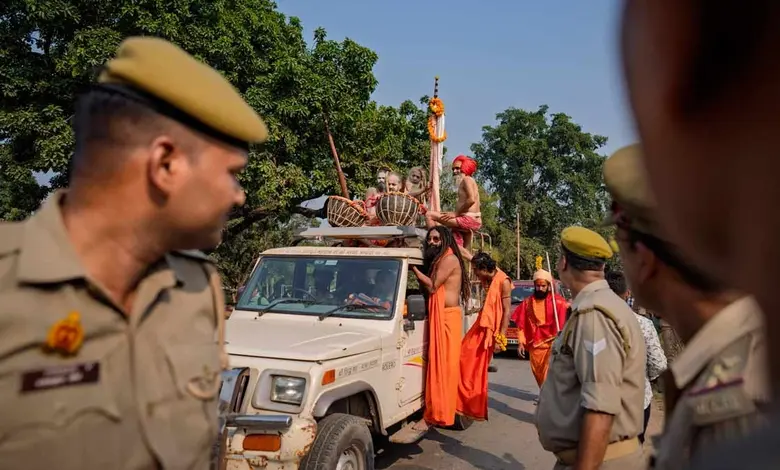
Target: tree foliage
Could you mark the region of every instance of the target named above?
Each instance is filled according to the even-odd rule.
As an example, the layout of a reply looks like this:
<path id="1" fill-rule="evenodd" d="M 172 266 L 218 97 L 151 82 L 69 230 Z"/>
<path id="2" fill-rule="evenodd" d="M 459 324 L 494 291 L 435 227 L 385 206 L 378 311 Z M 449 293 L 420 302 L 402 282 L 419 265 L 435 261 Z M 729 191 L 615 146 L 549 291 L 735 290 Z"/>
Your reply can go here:
<path id="1" fill-rule="evenodd" d="M 504 268 L 514 275 L 516 267 L 516 238 L 514 232 L 516 212 L 520 212 L 521 246 L 521 276 L 528 277 L 533 271 L 535 256 L 549 252 L 550 260 L 554 266 L 559 251 L 558 247 L 560 230 L 569 225 L 581 225 L 596 229 L 605 214 L 607 199 L 601 172 L 603 156 L 596 152 L 607 143 L 606 137 L 587 133 L 568 116 L 561 113 L 549 115 L 547 106 L 542 106 L 534 113 L 510 107 L 497 115 L 497 125 L 483 127 L 482 140 L 471 147 L 480 166 L 477 176 L 483 186 L 491 190 L 496 212 L 494 218 L 484 201 L 482 210 L 484 229 L 492 235 Z"/>
<path id="2" fill-rule="evenodd" d="M 369 99 L 377 84 L 373 69 L 378 57 L 374 52 L 349 39 L 330 41 L 323 29 L 317 29 L 310 46 L 304 39 L 300 20 L 280 14 L 270 0 L 175 0 L 169 3 L 156 0 L 10 0 L 0 5 L 0 84 L 3 92 L 0 101 L 0 219 L 19 219 L 34 210 L 50 189 L 35 182 L 34 173 L 54 172 L 53 186 L 67 185 L 67 169 L 74 143 L 69 121 L 77 94 L 85 90 L 95 77 L 97 68 L 113 55 L 120 41 L 131 35 L 152 35 L 166 38 L 222 72 L 267 121 L 271 139 L 261 148 L 253 149 L 248 167 L 241 178 L 247 193 L 247 204 L 233 213 L 228 235 L 235 236 L 265 218 L 270 225 L 287 221 L 303 201 L 336 192 L 338 185 L 325 132 L 327 118 L 352 190 L 362 190 L 380 165 L 408 166 L 425 161 L 425 112 L 409 100 L 399 107 L 381 106 Z"/>

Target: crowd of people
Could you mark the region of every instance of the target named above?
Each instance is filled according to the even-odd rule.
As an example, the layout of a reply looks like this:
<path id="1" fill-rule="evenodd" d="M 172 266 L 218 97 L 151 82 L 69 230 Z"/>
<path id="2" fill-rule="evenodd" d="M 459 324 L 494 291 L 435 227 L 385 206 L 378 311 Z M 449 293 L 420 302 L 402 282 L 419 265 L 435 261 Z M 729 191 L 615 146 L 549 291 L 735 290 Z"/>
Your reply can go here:
<path id="1" fill-rule="evenodd" d="M 425 217 L 425 227 L 429 228 L 440 224 L 452 229 L 453 234 L 459 245 L 467 251 L 471 249 L 473 234 L 481 228 L 480 196 L 477 184 L 473 177 L 478 165 L 475 160 L 464 155 L 459 155 L 453 161 L 451 169 L 457 192 L 457 202 L 453 211 L 445 212 L 431 210 L 428 197 L 432 188 L 428 181 L 426 170 L 422 167 L 413 167 L 406 177 L 388 168 L 382 168 L 377 172 L 376 186 L 367 188 L 364 204 L 369 216 L 369 225 L 381 225 L 376 216 L 376 205 L 383 195 L 393 193 L 407 194 L 415 198 L 422 206 Z M 321 215 L 325 214 L 324 209 Z"/>
<path id="2" fill-rule="evenodd" d="M 657 438 L 648 464 L 654 469 L 684 468 L 703 452 L 761 429 L 770 417 L 771 397 L 763 316 L 755 300 L 741 290 L 728 286 L 689 262 L 659 227 L 653 193 L 649 190 L 642 164 L 642 147 L 632 144 L 609 157 L 604 164 L 604 180 L 613 202 L 607 223 L 616 227 L 616 249 L 596 232 L 576 225 L 561 232 L 561 253 L 556 268 L 562 282 L 573 294 L 571 305 L 557 304 L 546 293 L 553 284 L 550 274 L 541 270 L 534 274 L 535 294 L 524 301 L 512 316 L 521 331 L 521 344 L 531 352 L 531 369 L 541 388 L 535 422 L 542 446 L 557 456 L 556 468 L 640 469 L 648 466 L 642 448 L 653 402 L 650 382 L 662 377 L 667 425 Z M 478 418 L 482 415 L 459 405 L 441 408 L 444 403 L 460 404 L 464 396 L 485 396 L 486 384 L 471 378 L 484 376 L 488 364 L 475 352 L 473 338 L 480 332 L 494 338 L 475 348 L 487 357 L 507 327 L 505 321 L 482 321 L 482 314 L 458 350 L 457 340 L 440 333 L 453 330 L 445 313 L 431 305 L 431 354 L 449 369 L 429 368 L 428 386 L 433 399 L 426 401 L 426 420 L 435 426 L 451 422 L 455 413 Z M 457 271 L 470 256 L 454 247 L 439 249 L 430 277 L 418 276 L 452 310 L 463 300 L 457 296 L 461 286 Z M 668 365 L 653 322 L 647 316 L 647 309 L 662 317 L 679 335 L 685 347 Z M 605 271 L 606 261 L 619 254 L 625 272 Z M 437 245 L 438 238 L 431 233 L 447 233 L 441 225 L 430 230 L 426 246 Z M 460 356 L 460 369 L 453 367 L 455 360 L 441 360 L 440 356 Z M 489 286 L 491 277 L 479 275 Z M 459 388 L 451 378 L 459 374 Z"/>

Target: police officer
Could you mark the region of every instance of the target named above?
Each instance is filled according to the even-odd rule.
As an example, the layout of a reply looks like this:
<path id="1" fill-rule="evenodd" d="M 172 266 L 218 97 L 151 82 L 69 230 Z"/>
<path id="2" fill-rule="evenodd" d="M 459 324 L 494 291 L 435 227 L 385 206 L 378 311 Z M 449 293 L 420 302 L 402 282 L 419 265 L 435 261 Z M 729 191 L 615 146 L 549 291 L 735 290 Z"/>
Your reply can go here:
<path id="1" fill-rule="evenodd" d="M 245 200 L 235 175 L 246 165 L 248 143 L 266 140 L 267 130 L 261 119 L 220 74 L 163 39 L 129 37 L 106 65 L 93 89 L 79 98 L 74 117 L 75 147 L 69 189 L 55 193 L 25 222 L 0 225 L 0 424 L 0 469 L 207 469 L 211 450 L 217 434 L 216 398 L 226 357 L 222 351 L 224 323 L 221 286 L 214 267 L 205 256 L 193 250 L 217 246 L 228 211 Z"/>
<path id="2" fill-rule="evenodd" d="M 777 239 L 780 228 L 780 193 L 777 137 L 780 102 L 780 3 L 775 0 L 751 0 L 739 2 L 626 0 L 623 18 L 623 62 L 628 94 L 645 151 L 649 177 L 659 204 L 658 214 L 670 236 L 690 260 L 714 276 L 755 296 L 766 316 L 767 345 L 774 396 L 780 395 L 780 297 L 777 290 L 780 283 L 780 244 Z M 719 445 L 700 469 L 780 469 L 780 413 L 776 413 L 771 430 L 754 433 L 735 447 Z"/>
<path id="3" fill-rule="evenodd" d="M 624 470 L 637 469 L 643 467 L 642 450 L 637 438 L 643 427 L 643 407 L 646 352 L 641 330 L 630 307 L 612 291 L 604 277 L 605 262 L 614 254 L 606 240 L 598 234 L 582 227 L 567 227 L 561 234 L 562 254 L 556 266 L 561 280 L 574 296 L 568 320 L 553 344 L 552 357 L 547 379 L 541 389 L 536 418 L 541 445 L 557 457 L 556 469 L 605 469 Z"/>
<path id="4" fill-rule="evenodd" d="M 765 340 L 762 314 L 753 299 L 725 288 L 680 257 L 678 249 L 665 238 L 657 223 L 655 203 L 645 178 L 640 145 L 635 144 L 619 150 L 605 161 L 603 172 L 606 186 L 613 199 L 612 218 L 617 227 L 616 235 L 625 272 L 637 301 L 662 316 L 680 334 L 685 346 L 664 377 L 666 431 L 656 446 L 651 465 L 658 470 L 686 468 L 691 455 L 719 444 L 722 439 L 747 434 L 765 421 L 770 392 L 767 381 Z"/>

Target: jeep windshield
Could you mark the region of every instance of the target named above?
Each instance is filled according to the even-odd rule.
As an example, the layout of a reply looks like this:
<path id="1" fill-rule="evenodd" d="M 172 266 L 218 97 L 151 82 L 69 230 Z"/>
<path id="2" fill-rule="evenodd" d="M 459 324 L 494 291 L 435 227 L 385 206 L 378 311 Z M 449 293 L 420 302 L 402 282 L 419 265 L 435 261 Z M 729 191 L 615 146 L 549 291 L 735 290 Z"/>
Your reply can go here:
<path id="1" fill-rule="evenodd" d="M 392 318 L 398 293 L 401 263 L 393 259 L 371 258 L 284 256 L 264 256 L 260 261 L 236 305 L 237 310 L 255 311 L 259 313 L 275 313 L 320 316 L 332 316 L 356 318 L 387 319 Z"/>

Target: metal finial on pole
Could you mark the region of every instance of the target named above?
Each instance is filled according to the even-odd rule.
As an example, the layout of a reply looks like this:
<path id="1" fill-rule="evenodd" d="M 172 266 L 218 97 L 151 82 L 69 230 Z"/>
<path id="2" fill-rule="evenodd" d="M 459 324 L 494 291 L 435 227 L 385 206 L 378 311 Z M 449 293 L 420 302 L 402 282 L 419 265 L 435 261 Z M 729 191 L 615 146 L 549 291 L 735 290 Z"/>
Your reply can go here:
<path id="1" fill-rule="evenodd" d="M 434 98 L 437 98 L 438 96 L 438 86 L 439 76 L 435 76 L 434 94 Z"/>

